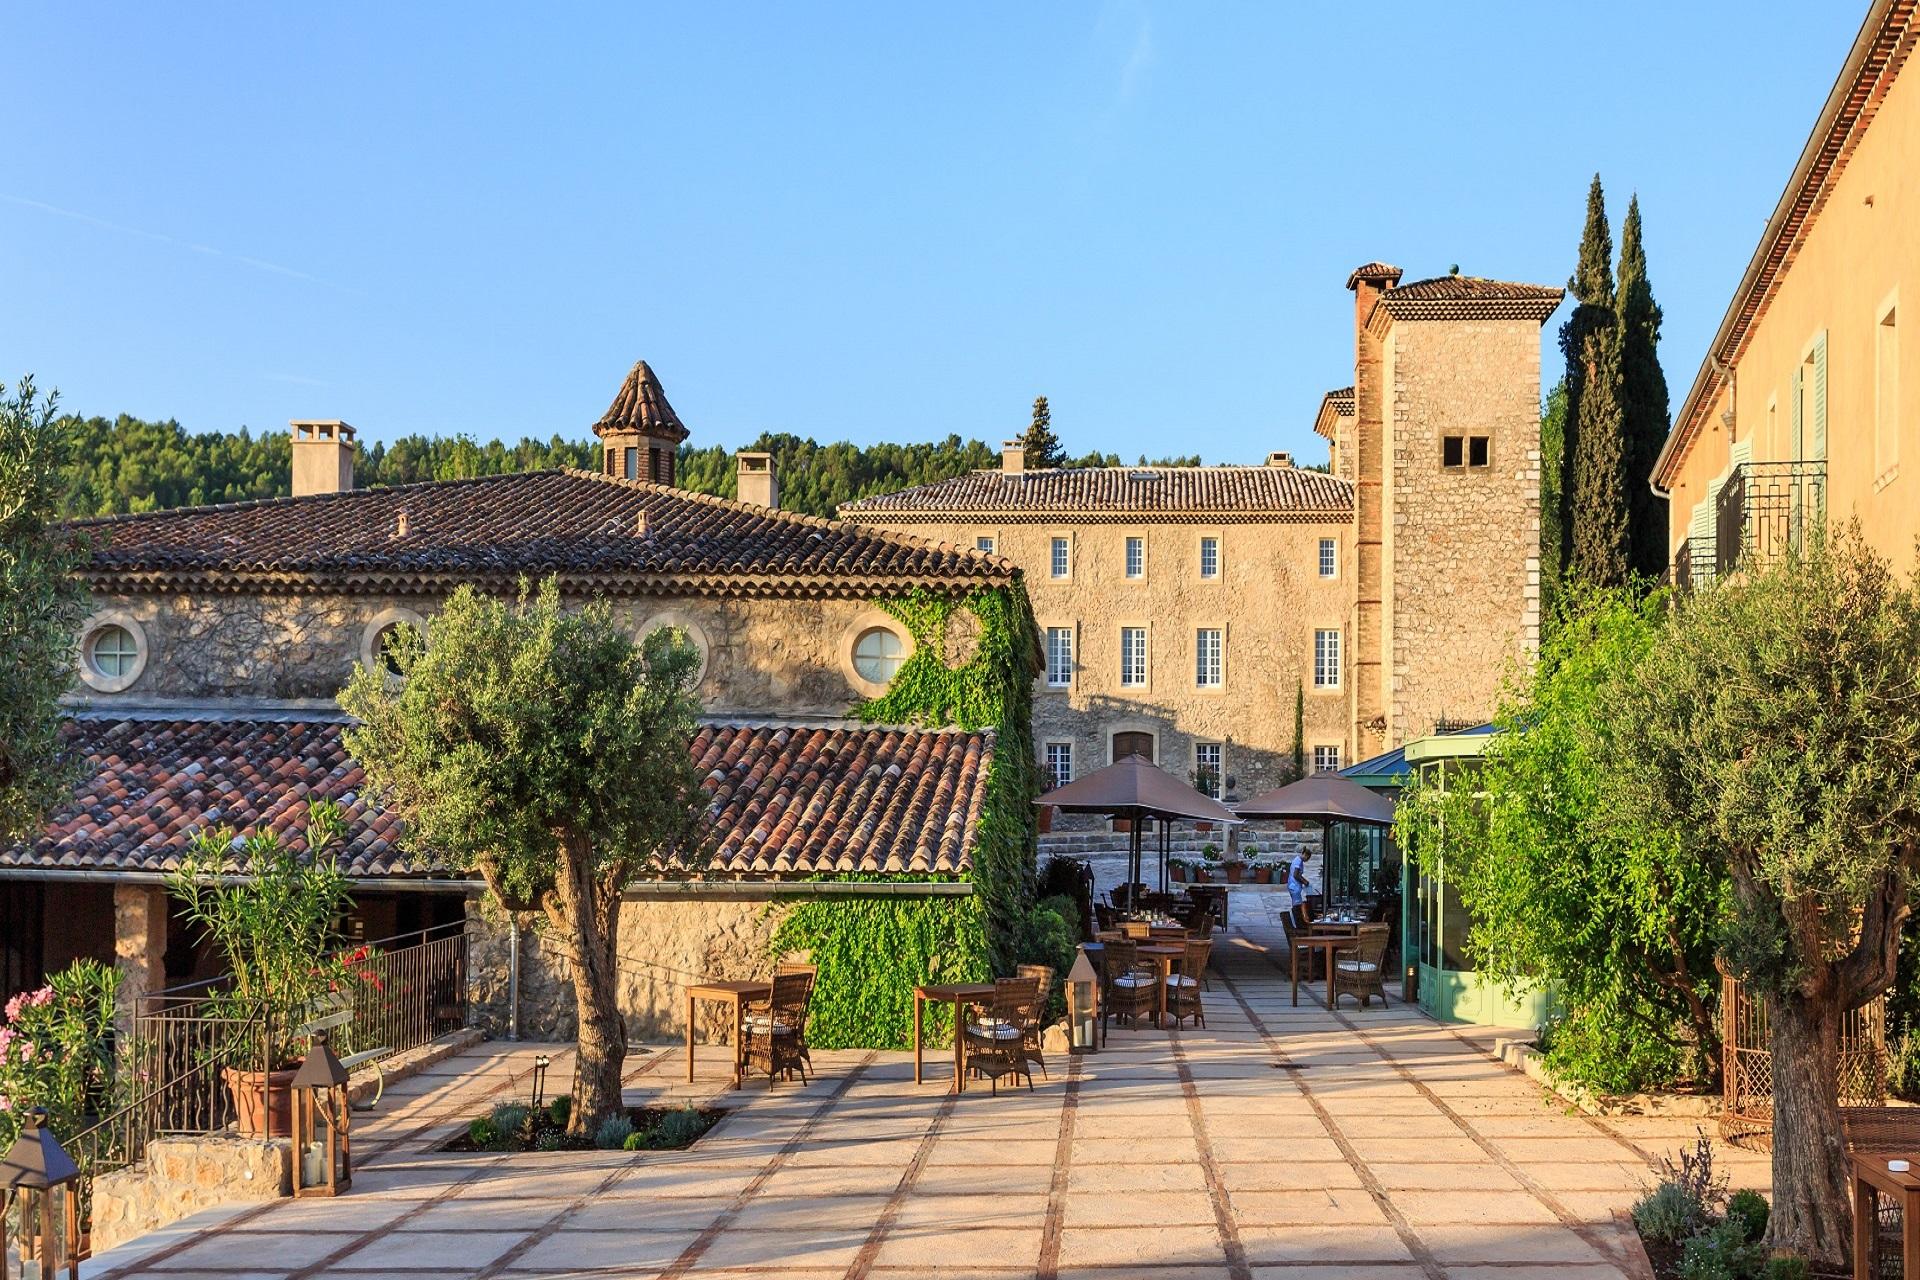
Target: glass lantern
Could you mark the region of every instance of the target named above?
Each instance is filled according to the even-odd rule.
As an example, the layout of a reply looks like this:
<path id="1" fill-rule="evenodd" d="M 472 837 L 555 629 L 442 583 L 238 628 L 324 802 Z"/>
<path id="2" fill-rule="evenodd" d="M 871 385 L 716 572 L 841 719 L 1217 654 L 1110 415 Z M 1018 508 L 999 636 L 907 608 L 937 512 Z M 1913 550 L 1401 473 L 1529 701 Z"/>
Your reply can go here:
<path id="1" fill-rule="evenodd" d="M 1077 950 L 1075 961 L 1067 976 L 1066 989 L 1068 1006 L 1069 1042 L 1071 1053 L 1078 1055 L 1097 1051 L 1098 1005 L 1098 971 L 1082 947 Z"/>
<path id="2" fill-rule="evenodd" d="M 331 1049 L 325 1033 L 315 1034 L 308 1053 L 292 1084 L 294 1157 L 292 1161 L 293 1194 L 297 1197 L 332 1197 L 346 1190 L 351 1186 L 350 1111 L 347 1087 L 349 1073 Z"/>
<path id="3" fill-rule="evenodd" d="M 52 1278 L 64 1258 L 69 1280 L 79 1280 L 79 1169 L 46 1126 L 48 1111 L 37 1107 L 27 1113 L 21 1134 L 0 1164 L 0 1272 L 5 1270 L 8 1220 L 17 1204 L 21 1223 L 20 1253 L 23 1264 L 36 1262 L 39 1276 Z M 65 1237 L 56 1230 L 52 1196 L 56 1188 L 63 1189 Z"/>

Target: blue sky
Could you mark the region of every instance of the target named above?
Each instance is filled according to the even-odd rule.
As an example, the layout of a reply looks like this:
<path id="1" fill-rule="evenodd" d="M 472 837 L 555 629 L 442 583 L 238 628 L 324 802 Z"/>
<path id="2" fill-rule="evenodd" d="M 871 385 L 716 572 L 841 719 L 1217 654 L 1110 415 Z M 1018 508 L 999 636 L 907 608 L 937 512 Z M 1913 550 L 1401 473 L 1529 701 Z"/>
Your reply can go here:
<path id="1" fill-rule="evenodd" d="M 0 378 L 32 371 L 78 412 L 177 418 L 190 427 L 282 430 L 289 417 L 345 417 L 370 440 L 407 432 L 584 436 L 634 358 L 650 360 L 698 442 L 738 446 L 764 429 L 863 442 L 1013 434 L 1041 392 L 1069 449 L 1200 452 L 1210 461 L 1255 461 L 1275 447 L 1324 456 L 1309 427 L 1321 391 L 1351 380 L 1351 267 L 1381 257 L 1420 277 L 1448 270 L 1558 284 L 1570 273 L 1589 176 L 1602 172 L 1615 221 L 1639 190 L 1676 406 L 1864 14 L 1863 0 L 1826 3 L 1182 5 L 1115 0 L 1108 4 L 539 6 L 10 4 L 0 192 Z"/>

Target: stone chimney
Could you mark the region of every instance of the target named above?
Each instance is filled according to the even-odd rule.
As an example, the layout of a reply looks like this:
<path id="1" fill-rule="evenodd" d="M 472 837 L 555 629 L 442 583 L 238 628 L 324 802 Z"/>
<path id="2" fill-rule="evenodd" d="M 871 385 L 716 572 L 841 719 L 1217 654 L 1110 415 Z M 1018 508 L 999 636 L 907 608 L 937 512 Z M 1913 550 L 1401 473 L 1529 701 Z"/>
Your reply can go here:
<path id="1" fill-rule="evenodd" d="M 355 429 L 345 422 L 336 420 L 291 420 L 291 490 L 294 497 L 351 491 L 354 487 L 353 464 Z"/>
<path id="2" fill-rule="evenodd" d="M 1355 489 L 1353 626 L 1347 642 L 1351 674 L 1350 711 L 1355 757 L 1364 759 L 1388 748 L 1386 714 L 1389 695 L 1382 654 L 1386 646 L 1383 612 L 1384 587 L 1385 419 L 1387 408 L 1381 336 L 1369 326 L 1377 303 L 1402 277 L 1401 269 L 1376 261 L 1354 269 L 1346 284 L 1355 297 L 1354 412 L 1352 473 Z"/>
<path id="3" fill-rule="evenodd" d="M 778 478 L 772 454 L 768 452 L 740 451 L 737 455 L 737 490 L 739 502 L 777 510 L 779 504 Z"/>
<path id="4" fill-rule="evenodd" d="M 1023 474 L 1025 469 L 1025 450 L 1021 440 L 1008 440 L 1003 444 L 1002 465 L 1002 474 Z"/>
<path id="5" fill-rule="evenodd" d="M 1268 454 L 1266 462 L 1267 467 L 1284 468 L 1290 468 L 1294 466 L 1293 456 L 1290 452 L 1282 451 L 1275 451 Z"/>

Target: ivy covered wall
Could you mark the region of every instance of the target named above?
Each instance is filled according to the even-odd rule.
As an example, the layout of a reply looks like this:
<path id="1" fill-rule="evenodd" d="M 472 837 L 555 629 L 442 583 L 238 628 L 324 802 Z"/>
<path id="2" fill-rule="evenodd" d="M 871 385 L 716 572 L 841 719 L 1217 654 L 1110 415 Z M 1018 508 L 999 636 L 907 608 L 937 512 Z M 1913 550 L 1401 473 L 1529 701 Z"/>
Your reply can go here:
<path id="1" fill-rule="evenodd" d="M 1032 801 L 1039 791 L 1031 728 L 1031 691 L 1041 658 L 1037 632 L 1023 584 L 1009 587 L 982 588 L 958 599 L 919 590 L 875 603 L 909 630 L 915 647 L 883 695 L 861 704 L 854 713 L 865 723 L 994 731 L 995 740 L 969 873 L 975 893 L 967 897 L 816 899 L 786 909 L 772 940 L 774 954 L 807 949 L 821 968 L 808 1035 L 816 1047 L 908 1047 L 911 1042 L 911 989 L 918 983 L 976 981 L 1012 971 L 1014 942 L 1033 893 L 1037 828 Z"/>

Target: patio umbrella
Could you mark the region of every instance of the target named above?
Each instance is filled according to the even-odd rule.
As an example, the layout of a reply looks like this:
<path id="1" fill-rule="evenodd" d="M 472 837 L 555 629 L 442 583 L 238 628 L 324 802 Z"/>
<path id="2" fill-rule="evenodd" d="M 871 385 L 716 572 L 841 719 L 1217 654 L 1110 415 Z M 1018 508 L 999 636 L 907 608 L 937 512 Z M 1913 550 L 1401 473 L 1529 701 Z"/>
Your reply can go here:
<path id="1" fill-rule="evenodd" d="M 1235 805 L 1235 812 L 1243 819 L 1301 819 L 1319 821 L 1323 832 L 1323 845 L 1330 851 L 1330 828 L 1339 821 L 1362 825 L 1390 827 L 1394 821 L 1395 801 L 1334 773 L 1323 771 Z"/>
<path id="2" fill-rule="evenodd" d="M 1234 811 L 1138 755 L 1131 755 L 1042 796 L 1034 803 L 1064 812 L 1100 814 L 1129 821 L 1129 855 L 1130 883 L 1140 883 L 1142 854 L 1141 821 L 1146 818 L 1232 823 L 1240 822 Z M 1161 890 L 1165 890 L 1167 831 L 1162 827 Z"/>

